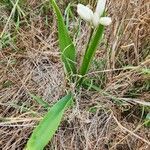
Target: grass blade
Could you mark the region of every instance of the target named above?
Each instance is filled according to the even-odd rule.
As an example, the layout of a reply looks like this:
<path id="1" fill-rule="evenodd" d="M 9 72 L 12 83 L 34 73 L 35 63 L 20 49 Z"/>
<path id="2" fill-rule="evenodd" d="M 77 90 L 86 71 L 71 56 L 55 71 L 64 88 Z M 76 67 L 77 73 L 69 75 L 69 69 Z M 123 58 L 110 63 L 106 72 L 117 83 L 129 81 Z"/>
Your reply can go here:
<path id="1" fill-rule="evenodd" d="M 89 46 L 88 46 L 86 51 L 81 65 L 80 72 L 79 72 L 82 77 L 81 78 L 79 81 L 79 84 L 80 86 L 83 80 L 83 77 L 87 72 L 90 66 L 90 64 L 93 58 L 99 43 L 102 37 L 104 31 L 104 27 L 103 25 L 99 25 L 99 26 L 95 33 L 92 33 L 95 35 L 93 35 L 89 44 Z"/>
<path id="2" fill-rule="evenodd" d="M 42 98 L 31 93 L 29 93 L 30 97 L 35 100 L 35 101 L 41 105 L 46 108 L 49 108 L 51 106 L 46 102 L 42 99 Z"/>
<path id="3" fill-rule="evenodd" d="M 147 115 L 144 123 L 146 127 L 150 128 L 150 111 Z"/>
<path id="4" fill-rule="evenodd" d="M 75 74 L 76 74 L 76 54 L 75 47 L 69 35 L 69 33 L 65 25 L 64 20 L 64 19 L 60 10 L 55 1 L 56 0 L 50 0 L 51 3 L 53 7 L 55 14 L 56 12 L 57 20 L 58 28 L 59 44 L 61 52 L 62 61 L 64 65 L 65 69 L 65 71 L 66 71 L 68 75 Z"/>
<path id="5" fill-rule="evenodd" d="M 72 103 L 72 94 L 68 94 L 57 102 L 48 112 L 44 117 L 42 121 L 39 124 L 34 130 L 29 140 L 25 149 L 26 150 L 43 150 L 43 149 L 48 143 L 55 133 L 58 128 L 59 125 L 63 116 L 64 112 L 68 106 L 69 107 Z"/>

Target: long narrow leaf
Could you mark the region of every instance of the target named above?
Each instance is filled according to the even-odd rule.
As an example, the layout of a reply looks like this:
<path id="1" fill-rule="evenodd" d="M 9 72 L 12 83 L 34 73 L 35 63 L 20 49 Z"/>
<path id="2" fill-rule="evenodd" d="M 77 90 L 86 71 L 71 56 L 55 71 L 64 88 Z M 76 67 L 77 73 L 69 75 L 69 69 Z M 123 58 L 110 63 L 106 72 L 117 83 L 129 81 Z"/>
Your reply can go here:
<path id="1" fill-rule="evenodd" d="M 59 125 L 63 116 L 64 112 L 68 106 L 69 107 L 72 103 L 72 95 L 70 94 L 68 94 L 57 102 L 48 112 L 44 117 L 42 121 L 39 124 L 34 130 L 29 140 L 25 149 L 26 150 L 43 150 L 43 149 L 48 143 L 55 133 L 58 128 Z"/>
<path id="2" fill-rule="evenodd" d="M 31 93 L 28 94 L 32 97 L 30 98 L 32 98 L 38 103 L 44 107 L 47 108 L 51 107 L 50 106 L 50 105 L 42 99 L 42 98 Z"/>
<path id="3" fill-rule="evenodd" d="M 102 37 L 104 31 L 104 27 L 103 25 L 99 25 L 98 29 L 96 31 L 92 37 L 91 42 L 89 44 L 88 48 L 85 53 L 81 66 L 80 70 L 80 74 L 82 77 L 79 81 L 79 84 L 80 86 L 83 80 L 83 76 L 86 74 L 90 66 L 91 62 L 93 58 L 99 43 Z"/>
<path id="4" fill-rule="evenodd" d="M 61 52 L 62 60 L 64 64 L 65 69 L 67 73 L 67 74 L 71 75 L 72 74 L 76 74 L 76 54 L 75 47 L 70 37 L 67 29 L 65 25 L 63 17 L 60 10 L 55 1 L 56 0 L 50 0 L 51 3 L 53 7 L 55 14 L 56 12 L 57 19 L 58 29 L 59 43 Z"/>

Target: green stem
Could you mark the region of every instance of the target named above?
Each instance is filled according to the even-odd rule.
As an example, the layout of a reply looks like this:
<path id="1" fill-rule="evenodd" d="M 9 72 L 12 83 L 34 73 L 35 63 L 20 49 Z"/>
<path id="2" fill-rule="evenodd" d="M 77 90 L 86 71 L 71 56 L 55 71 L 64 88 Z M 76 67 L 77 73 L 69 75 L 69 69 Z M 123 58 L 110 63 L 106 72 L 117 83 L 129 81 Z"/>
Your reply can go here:
<path id="1" fill-rule="evenodd" d="M 92 37 L 88 47 L 87 48 L 87 49 L 84 56 L 81 67 L 79 73 L 79 74 L 81 77 L 79 80 L 78 84 L 76 85 L 80 86 L 82 84 L 83 80 L 83 79 L 89 68 L 92 60 L 93 60 L 93 58 L 99 43 L 102 38 L 103 33 L 104 31 L 104 27 L 103 25 L 99 25 L 99 26 L 96 31 L 97 32 L 93 32 L 94 35 L 90 37 Z"/>
<path id="2" fill-rule="evenodd" d="M 85 53 L 86 53 L 89 47 L 90 43 L 91 40 L 94 32 L 94 28 L 91 28 L 90 35 L 86 49 Z"/>

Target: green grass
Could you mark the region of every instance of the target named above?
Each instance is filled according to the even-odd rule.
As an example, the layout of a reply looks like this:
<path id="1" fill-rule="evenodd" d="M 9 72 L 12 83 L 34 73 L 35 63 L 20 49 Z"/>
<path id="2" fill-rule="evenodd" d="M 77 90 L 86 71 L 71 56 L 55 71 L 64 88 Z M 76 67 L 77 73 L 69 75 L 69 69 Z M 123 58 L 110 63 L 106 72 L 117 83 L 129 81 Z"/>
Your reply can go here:
<path id="1" fill-rule="evenodd" d="M 146 127 L 150 128 L 150 112 L 149 112 L 146 117 L 145 120 L 144 124 L 145 124 Z"/>
<path id="2" fill-rule="evenodd" d="M 26 0 L 19 0 L 15 9 L 12 15 L 13 20 L 17 23 L 18 23 L 18 22 L 22 16 L 25 16 L 24 9 L 23 11 L 23 6 L 26 2 Z M 14 8 L 17 1 L 13 0 L 1 0 L 0 4 L 1 2 L 1 5 L 5 5 L 5 8 L 10 12 L 11 12 L 13 8 Z"/>
<path id="3" fill-rule="evenodd" d="M 46 109 L 50 108 L 50 105 L 46 102 L 40 97 L 33 94 L 29 93 L 30 97 L 34 100 L 39 104 L 45 108 L 48 108 Z"/>

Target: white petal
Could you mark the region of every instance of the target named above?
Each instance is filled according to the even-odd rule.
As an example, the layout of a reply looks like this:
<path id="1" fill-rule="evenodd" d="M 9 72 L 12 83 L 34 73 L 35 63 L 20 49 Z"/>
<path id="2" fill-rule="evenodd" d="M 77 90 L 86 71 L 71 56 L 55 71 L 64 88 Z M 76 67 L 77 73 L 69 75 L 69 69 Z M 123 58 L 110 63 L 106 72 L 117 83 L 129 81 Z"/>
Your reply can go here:
<path id="1" fill-rule="evenodd" d="M 112 22 L 111 18 L 109 17 L 101 17 L 99 21 L 99 23 L 105 26 L 107 26 L 111 24 Z"/>
<path id="2" fill-rule="evenodd" d="M 106 1 L 107 0 L 98 0 L 97 7 L 96 6 L 96 11 L 95 12 L 100 15 L 98 16 L 101 17 L 105 9 Z"/>
<path id="3" fill-rule="evenodd" d="M 92 20 L 93 12 L 91 9 L 86 6 L 82 5 L 83 4 L 78 4 L 77 7 L 77 12 L 83 20 L 90 22 Z"/>
<path id="4" fill-rule="evenodd" d="M 92 22 L 94 27 L 96 27 L 100 24 L 99 21 L 99 15 L 96 13 L 95 12 L 92 18 Z"/>

